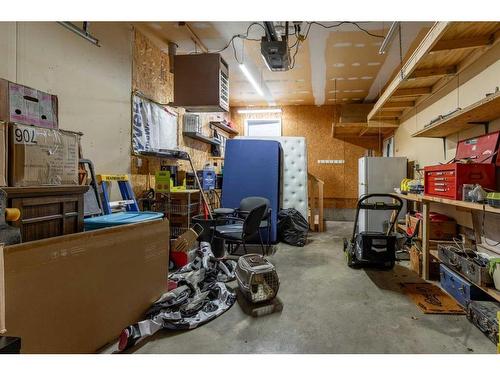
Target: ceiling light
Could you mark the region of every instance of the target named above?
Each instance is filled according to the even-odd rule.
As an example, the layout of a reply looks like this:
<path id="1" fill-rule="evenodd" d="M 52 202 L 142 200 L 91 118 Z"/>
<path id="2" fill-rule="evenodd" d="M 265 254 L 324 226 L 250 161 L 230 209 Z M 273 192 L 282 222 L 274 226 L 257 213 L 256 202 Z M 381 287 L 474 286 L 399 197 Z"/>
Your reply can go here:
<path id="1" fill-rule="evenodd" d="M 346 65 L 343 63 L 336 63 L 332 65 L 334 66 L 332 67 L 339 68 L 343 67 Z"/>
<path id="2" fill-rule="evenodd" d="M 265 113 L 280 113 L 283 111 L 279 108 L 269 108 L 267 109 L 239 109 L 237 112 L 240 114 L 246 114 Z"/>
<path id="3" fill-rule="evenodd" d="M 360 48 L 365 47 L 365 44 L 363 43 L 359 43 L 355 44 L 355 46 L 356 47 Z"/>
<path id="4" fill-rule="evenodd" d="M 336 81 L 334 80 L 341 81 L 345 79 L 342 77 L 334 77 L 329 80 Z"/>
<path id="5" fill-rule="evenodd" d="M 261 88 L 244 64 L 239 64 L 239 66 L 241 70 L 247 79 L 251 84 L 254 88 L 257 93 L 261 96 L 264 96 L 263 92 Z"/>
<path id="6" fill-rule="evenodd" d="M 360 66 L 360 63 L 359 62 L 357 62 L 350 64 L 354 67 L 356 67 Z"/>
<path id="7" fill-rule="evenodd" d="M 370 80 L 374 78 L 371 76 L 364 76 L 360 78 L 363 80 Z"/>
<path id="8" fill-rule="evenodd" d="M 358 80 L 358 77 L 349 77 L 348 80 Z"/>
<path id="9" fill-rule="evenodd" d="M 380 62 L 368 62 L 367 65 L 370 66 L 377 66 L 381 64 Z"/>

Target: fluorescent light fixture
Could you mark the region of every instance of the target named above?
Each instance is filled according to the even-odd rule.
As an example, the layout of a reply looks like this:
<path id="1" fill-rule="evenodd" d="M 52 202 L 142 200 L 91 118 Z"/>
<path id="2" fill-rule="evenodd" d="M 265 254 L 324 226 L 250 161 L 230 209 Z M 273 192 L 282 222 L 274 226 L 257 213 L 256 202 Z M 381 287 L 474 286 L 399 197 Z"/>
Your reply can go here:
<path id="1" fill-rule="evenodd" d="M 388 32 L 381 45 L 379 50 L 379 54 L 385 54 L 396 32 L 399 28 L 400 22 L 393 22 Z"/>
<path id="2" fill-rule="evenodd" d="M 270 108 L 268 109 L 239 109 L 237 112 L 240 114 L 246 114 L 265 113 L 280 113 L 282 112 L 281 108 Z"/>
<path id="3" fill-rule="evenodd" d="M 261 88 L 249 71 L 247 67 L 243 64 L 239 64 L 239 66 L 241 70 L 247 79 L 249 81 L 256 91 L 260 96 L 264 96 L 264 94 Z"/>

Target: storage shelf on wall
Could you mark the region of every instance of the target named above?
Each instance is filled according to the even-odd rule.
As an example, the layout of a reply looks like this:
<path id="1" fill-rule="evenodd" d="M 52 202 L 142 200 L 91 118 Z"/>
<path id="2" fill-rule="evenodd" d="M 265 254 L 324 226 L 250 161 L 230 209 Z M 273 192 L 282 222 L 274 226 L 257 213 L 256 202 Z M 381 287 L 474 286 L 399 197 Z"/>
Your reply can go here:
<path id="1" fill-rule="evenodd" d="M 208 144 L 215 145 L 220 145 L 220 141 L 219 141 L 214 138 L 212 138 L 205 136 L 202 134 L 194 132 L 183 132 L 183 135 L 200 141 Z"/>
<path id="2" fill-rule="evenodd" d="M 436 122 L 413 134 L 412 137 L 442 138 L 460 131 L 471 128 L 479 124 L 485 124 L 500 117 L 500 92 L 496 92 L 463 109 L 459 110 L 448 116 Z"/>
<path id="3" fill-rule="evenodd" d="M 211 121 L 210 124 L 211 125 L 216 127 L 232 135 L 238 135 L 239 133 L 238 131 L 228 126 L 221 122 L 219 122 Z"/>

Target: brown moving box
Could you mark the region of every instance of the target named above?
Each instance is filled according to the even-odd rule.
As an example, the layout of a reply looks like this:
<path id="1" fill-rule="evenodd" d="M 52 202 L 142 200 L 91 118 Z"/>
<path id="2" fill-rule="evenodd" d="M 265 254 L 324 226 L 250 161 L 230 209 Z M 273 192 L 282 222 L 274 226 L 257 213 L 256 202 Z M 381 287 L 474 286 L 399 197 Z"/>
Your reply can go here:
<path id="1" fill-rule="evenodd" d="M 457 236 L 457 224 L 455 220 L 451 219 L 447 221 L 435 221 L 431 220 L 429 227 L 429 240 L 450 240 Z M 418 220 L 416 217 L 409 215 L 408 218 L 408 224 L 412 231 L 414 230 Z M 422 221 L 420 221 L 418 238 L 422 239 L 423 230 Z"/>
<path id="2" fill-rule="evenodd" d="M 423 272 L 423 265 L 422 263 L 423 259 L 421 251 L 417 247 L 413 246 L 410 249 L 410 269 L 416 273 L 421 277 Z M 435 252 L 429 252 L 429 280 L 439 280 L 440 276 L 439 269 L 439 265 L 440 263 Z"/>
<path id="3" fill-rule="evenodd" d="M 54 129 L 58 129 L 58 100 L 56 95 L 52 95 L 35 89 L 8 81 L 4 79 L 0 79 L 0 121 L 13 122 L 44 127 Z"/>
<path id="4" fill-rule="evenodd" d="M 8 163 L 7 161 L 8 157 L 8 127 L 6 123 L 0 121 L 0 186 L 6 186 L 8 177 L 7 167 Z"/>
<path id="5" fill-rule="evenodd" d="M 62 130 L 41 128 L 40 127 L 16 124 L 9 124 L 9 185 L 17 187 L 26 186 L 55 185 L 78 185 L 78 169 L 80 134 Z"/>
<path id="6" fill-rule="evenodd" d="M 22 338 L 21 353 L 93 353 L 116 339 L 124 328 L 143 319 L 143 315 L 153 302 L 166 291 L 169 253 L 169 224 L 167 219 L 143 223 L 133 224 L 58 237 L 3 248 L 5 299 L 0 295 L 0 303 L 5 300 L 5 335 Z M 0 294 L 2 281 L 0 276 Z"/>

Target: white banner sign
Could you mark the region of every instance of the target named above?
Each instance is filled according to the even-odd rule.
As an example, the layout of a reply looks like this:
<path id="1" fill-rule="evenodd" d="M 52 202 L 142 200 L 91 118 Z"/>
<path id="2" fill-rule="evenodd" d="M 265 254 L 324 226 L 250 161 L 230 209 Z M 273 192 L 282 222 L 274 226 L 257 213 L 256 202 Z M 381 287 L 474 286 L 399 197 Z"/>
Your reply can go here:
<path id="1" fill-rule="evenodd" d="M 177 141 L 177 119 L 178 117 L 176 113 L 166 108 L 137 95 L 133 95 L 132 128 L 132 144 L 134 153 L 142 151 L 157 151 L 161 149 L 176 149 L 178 144 Z"/>

